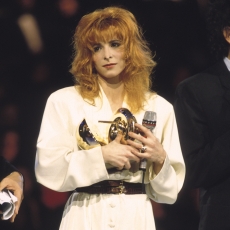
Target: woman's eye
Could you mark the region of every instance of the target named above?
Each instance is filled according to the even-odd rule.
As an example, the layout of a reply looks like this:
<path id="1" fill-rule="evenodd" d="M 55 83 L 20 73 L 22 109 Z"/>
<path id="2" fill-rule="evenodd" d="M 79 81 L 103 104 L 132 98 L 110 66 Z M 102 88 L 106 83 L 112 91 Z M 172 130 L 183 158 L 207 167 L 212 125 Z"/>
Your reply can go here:
<path id="1" fill-rule="evenodd" d="M 100 46 L 97 46 L 93 47 L 94 52 L 98 52 L 100 50 Z"/>
<path id="2" fill-rule="evenodd" d="M 121 44 L 118 42 L 112 42 L 111 45 L 111 47 L 119 47 Z"/>

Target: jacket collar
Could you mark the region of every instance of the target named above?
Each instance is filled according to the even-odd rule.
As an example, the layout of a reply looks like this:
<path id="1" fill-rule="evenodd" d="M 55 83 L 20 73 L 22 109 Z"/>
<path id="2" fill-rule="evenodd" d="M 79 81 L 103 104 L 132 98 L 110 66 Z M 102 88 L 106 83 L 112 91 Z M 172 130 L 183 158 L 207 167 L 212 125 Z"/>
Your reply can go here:
<path id="1" fill-rule="evenodd" d="M 222 60 L 218 62 L 210 69 L 211 73 L 219 77 L 221 83 L 226 89 L 230 90 L 230 72 L 227 67 L 223 60 Z"/>
<path id="2" fill-rule="evenodd" d="M 99 97 L 95 98 L 95 102 L 93 106 L 89 101 L 85 100 L 85 102 L 82 109 L 83 109 L 85 116 L 84 115 L 87 124 L 90 129 L 90 130 L 94 135 L 96 139 L 105 143 L 109 142 L 108 141 L 108 135 L 111 124 L 107 123 L 101 123 L 98 121 L 112 121 L 118 116 L 115 114 L 113 114 L 109 101 L 104 92 L 101 86 L 100 89 L 100 93 Z M 124 98 L 124 101 L 122 105 L 122 107 L 129 109 L 129 108 L 127 104 Z"/>
<path id="3" fill-rule="evenodd" d="M 221 83 L 225 89 L 226 90 L 224 96 L 229 103 L 230 101 L 230 72 L 227 67 L 225 63 L 223 62 L 225 61 L 219 61 L 221 62 L 217 63 L 216 68 L 217 71 L 219 70 L 219 74 L 217 73 L 217 75 L 219 78 Z"/>
<path id="4" fill-rule="evenodd" d="M 230 102 L 230 72 L 227 67 L 223 60 L 222 60 L 218 62 L 210 68 L 205 71 L 206 73 L 217 76 L 219 78 L 220 82 L 223 87 L 224 92 L 225 90 L 224 96 L 226 99 L 226 100 Z"/>

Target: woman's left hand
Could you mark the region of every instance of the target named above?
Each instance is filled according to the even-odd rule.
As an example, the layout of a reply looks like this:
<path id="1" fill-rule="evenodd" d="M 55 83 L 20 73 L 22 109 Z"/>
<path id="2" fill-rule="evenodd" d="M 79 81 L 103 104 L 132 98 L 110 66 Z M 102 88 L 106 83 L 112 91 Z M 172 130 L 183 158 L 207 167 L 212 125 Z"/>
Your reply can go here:
<path id="1" fill-rule="evenodd" d="M 129 132 L 129 136 L 136 140 L 132 141 L 131 139 L 127 140 L 127 144 L 135 148 L 136 150 L 137 151 L 133 152 L 134 154 L 140 158 L 142 158 L 149 159 L 147 160 L 154 163 L 154 171 L 157 175 L 158 174 L 162 167 L 166 156 L 166 153 L 161 144 L 151 131 L 145 127 L 141 125 L 136 123 L 135 125 L 140 131 L 144 135 L 137 134 L 133 132 Z M 142 147 L 145 147 L 145 152 L 141 151 Z M 137 140 L 138 142 L 134 141 Z"/>

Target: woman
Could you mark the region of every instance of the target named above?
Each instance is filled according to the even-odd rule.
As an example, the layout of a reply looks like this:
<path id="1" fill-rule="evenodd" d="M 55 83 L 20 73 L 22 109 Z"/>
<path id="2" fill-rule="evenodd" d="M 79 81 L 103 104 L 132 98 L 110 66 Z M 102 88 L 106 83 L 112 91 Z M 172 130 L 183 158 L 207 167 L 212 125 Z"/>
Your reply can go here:
<path id="1" fill-rule="evenodd" d="M 174 203 L 182 186 L 185 174 L 185 167 L 180 148 L 173 108 L 167 101 L 150 90 L 151 84 L 150 75 L 155 63 L 152 59 L 150 51 L 133 14 L 125 9 L 114 7 L 108 7 L 86 15 L 79 22 L 74 36 L 75 54 L 71 70 L 76 80 L 76 86 L 62 89 L 52 94 L 47 101 L 37 145 L 37 151 L 35 171 L 38 182 L 56 191 L 68 191 L 75 190 L 67 203 L 64 211 L 60 229 L 96 229 L 100 230 L 112 228 L 121 230 L 150 229 L 155 229 L 154 221 L 150 199 L 162 203 Z M 114 121 L 117 117 L 121 117 L 125 120 L 127 114 L 123 115 L 124 111 L 134 116 L 135 127 L 128 134 L 129 138 L 124 139 L 124 135 L 119 129 L 113 140 L 108 138 L 112 124 L 98 121 Z M 156 112 L 158 117 L 155 135 L 148 129 L 140 124 L 146 110 Z M 141 186 L 143 171 L 139 170 L 139 163 L 144 157 L 148 162 L 144 178 L 145 192 L 141 192 Z"/>

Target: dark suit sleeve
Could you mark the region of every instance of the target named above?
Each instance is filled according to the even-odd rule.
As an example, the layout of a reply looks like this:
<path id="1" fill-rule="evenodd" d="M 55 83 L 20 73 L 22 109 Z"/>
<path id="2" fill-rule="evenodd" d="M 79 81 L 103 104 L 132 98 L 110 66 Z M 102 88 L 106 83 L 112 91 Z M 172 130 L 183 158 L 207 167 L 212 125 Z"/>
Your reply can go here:
<path id="1" fill-rule="evenodd" d="M 174 106 L 178 127 L 182 151 L 186 166 L 186 176 L 185 183 L 190 187 L 203 187 L 205 188 L 210 187 L 230 177 L 230 129 L 225 121 L 225 116 L 220 117 L 221 112 L 220 112 L 215 104 L 216 98 L 211 98 L 211 96 L 215 87 L 209 91 L 205 87 L 201 88 L 195 83 L 182 82 L 177 88 Z M 215 129 L 215 123 L 216 119 L 222 119 L 223 121 L 220 120 L 225 127 L 220 130 Z M 219 105 L 220 111 L 223 106 Z"/>
<path id="2" fill-rule="evenodd" d="M 0 181 L 5 177 L 11 173 L 15 171 L 17 171 L 17 169 L 7 161 L 1 156 L 0 157 Z"/>

